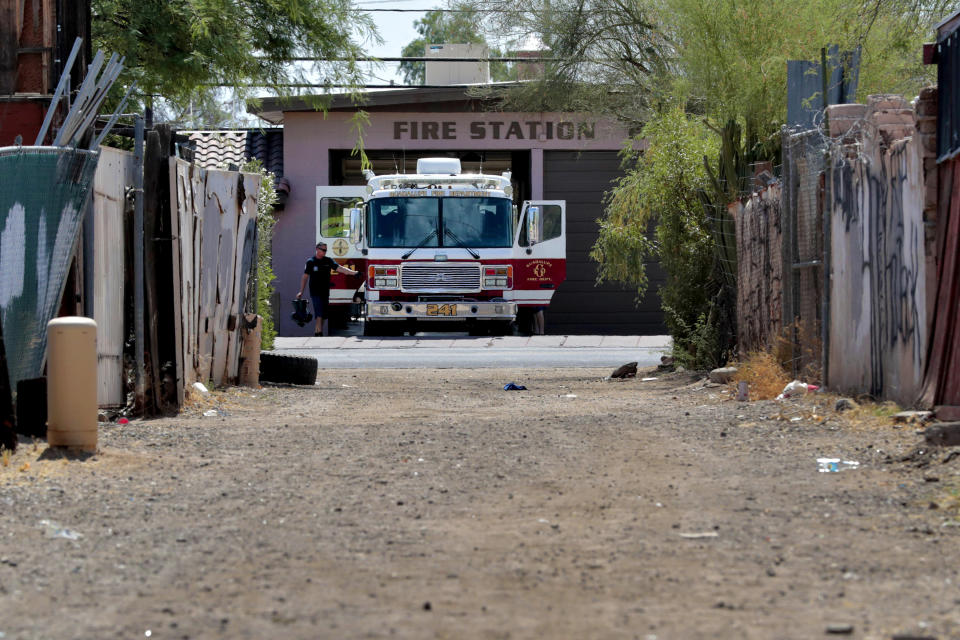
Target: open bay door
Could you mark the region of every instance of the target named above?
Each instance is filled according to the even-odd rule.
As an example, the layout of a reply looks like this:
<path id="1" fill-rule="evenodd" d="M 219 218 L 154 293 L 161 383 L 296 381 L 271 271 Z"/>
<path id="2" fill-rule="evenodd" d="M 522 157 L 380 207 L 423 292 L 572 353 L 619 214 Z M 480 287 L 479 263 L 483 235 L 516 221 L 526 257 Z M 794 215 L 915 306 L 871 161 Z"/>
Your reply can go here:
<path id="1" fill-rule="evenodd" d="M 351 209 L 363 206 L 363 198 L 366 192 L 366 186 L 317 186 L 316 191 L 316 243 L 325 242 L 328 247 L 327 255 L 339 264 L 361 272 L 360 281 L 365 268 L 361 262 L 364 258 L 362 254 L 362 243 L 354 243 L 351 239 Z M 346 304 L 351 303 L 356 286 L 353 279 L 347 280 L 347 276 L 336 274 L 331 277 L 330 304 Z"/>

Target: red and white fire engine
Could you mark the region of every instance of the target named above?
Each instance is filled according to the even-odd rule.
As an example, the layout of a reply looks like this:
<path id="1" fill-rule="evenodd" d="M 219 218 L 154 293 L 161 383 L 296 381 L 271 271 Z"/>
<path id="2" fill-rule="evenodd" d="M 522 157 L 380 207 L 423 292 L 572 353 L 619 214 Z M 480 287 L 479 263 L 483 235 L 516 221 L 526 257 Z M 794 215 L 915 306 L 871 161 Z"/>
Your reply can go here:
<path id="1" fill-rule="evenodd" d="M 475 334 L 507 334 L 534 311 L 547 307 L 566 274 L 565 201 L 525 201 L 520 208 L 513 204 L 510 171 L 500 175 L 462 173 L 459 159 L 426 157 L 418 161 L 416 174 L 375 175 L 366 171 L 367 186 L 317 187 L 317 241 L 326 241 L 336 262 L 360 271 L 361 276 L 332 275 L 330 303 L 344 309 L 360 300 L 365 308 L 364 335 L 398 335 L 428 330 L 470 331 Z"/>

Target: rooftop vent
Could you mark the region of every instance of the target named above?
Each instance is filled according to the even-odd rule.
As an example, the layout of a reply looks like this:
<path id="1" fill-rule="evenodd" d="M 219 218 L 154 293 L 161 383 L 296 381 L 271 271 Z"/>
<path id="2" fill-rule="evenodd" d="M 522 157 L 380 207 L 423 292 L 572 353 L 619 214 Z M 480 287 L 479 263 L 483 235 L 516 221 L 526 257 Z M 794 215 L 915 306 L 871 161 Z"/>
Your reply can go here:
<path id="1" fill-rule="evenodd" d="M 425 84 L 432 85 L 485 84 L 490 82 L 489 61 L 459 62 L 447 62 L 443 58 L 472 58 L 479 59 L 489 57 L 489 51 L 486 45 L 480 44 L 433 44 L 425 46 L 425 57 L 430 58 L 426 63 Z"/>

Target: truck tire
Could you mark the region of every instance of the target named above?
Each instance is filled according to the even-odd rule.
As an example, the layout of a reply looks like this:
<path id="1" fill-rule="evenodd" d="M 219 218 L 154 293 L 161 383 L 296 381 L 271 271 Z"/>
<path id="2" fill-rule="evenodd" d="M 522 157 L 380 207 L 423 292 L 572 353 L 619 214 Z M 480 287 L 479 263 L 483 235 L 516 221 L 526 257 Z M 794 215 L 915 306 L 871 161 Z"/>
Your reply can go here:
<path id="1" fill-rule="evenodd" d="M 491 324 L 490 334 L 493 336 L 514 336 L 518 335 L 518 332 L 516 323 L 512 321 L 493 321 Z"/>
<path id="2" fill-rule="evenodd" d="M 269 352 L 260 352 L 260 382 L 268 382 L 301 385 L 314 385 L 316 381 L 318 366 L 317 358 L 306 356 L 285 355 Z"/>
<path id="3" fill-rule="evenodd" d="M 382 336 L 384 330 L 383 323 L 366 319 L 363 324 L 363 336 L 370 337 Z"/>
<path id="4" fill-rule="evenodd" d="M 364 320 L 363 335 L 367 337 L 377 337 L 402 336 L 407 326 L 405 322 L 391 321 L 376 321 Z"/>

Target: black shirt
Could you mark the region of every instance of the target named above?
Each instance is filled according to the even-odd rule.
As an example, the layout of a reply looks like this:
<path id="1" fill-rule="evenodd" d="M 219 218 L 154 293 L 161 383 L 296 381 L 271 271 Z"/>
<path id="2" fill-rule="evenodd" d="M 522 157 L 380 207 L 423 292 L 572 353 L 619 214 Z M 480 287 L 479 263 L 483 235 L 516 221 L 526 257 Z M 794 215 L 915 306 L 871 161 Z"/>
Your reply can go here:
<path id="1" fill-rule="evenodd" d="M 329 295 L 331 271 L 336 269 L 340 266 L 334 260 L 326 256 L 321 258 L 311 257 L 306 263 L 304 273 L 309 276 L 309 292 L 312 297 Z"/>

